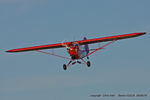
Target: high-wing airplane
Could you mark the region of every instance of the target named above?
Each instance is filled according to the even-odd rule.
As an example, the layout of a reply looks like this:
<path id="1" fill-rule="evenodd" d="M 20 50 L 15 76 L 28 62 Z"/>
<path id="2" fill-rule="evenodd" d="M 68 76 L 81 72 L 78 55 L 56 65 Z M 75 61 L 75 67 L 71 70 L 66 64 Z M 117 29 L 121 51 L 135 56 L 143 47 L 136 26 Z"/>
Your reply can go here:
<path id="1" fill-rule="evenodd" d="M 68 42 L 66 42 L 54 44 L 45 45 L 37 46 L 22 48 L 14 49 L 6 51 L 7 52 L 13 53 L 14 52 L 19 52 L 32 51 L 36 51 L 38 52 L 47 54 L 55 56 L 62 58 L 70 59 L 68 63 L 63 65 L 63 69 L 66 70 L 71 63 L 72 65 L 76 63 L 77 63 L 81 64 L 82 62 L 86 64 L 89 68 L 91 64 L 89 60 L 87 62 L 82 58 L 86 58 L 89 59 L 89 55 L 90 55 L 97 51 L 102 49 L 115 41 L 122 39 L 124 39 L 140 36 L 146 34 L 146 32 L 140 32 L 138 33 L 133 33 L 120 35 L 104 37 L 91 39 L 87 39 L 85 36 L 83 40 Z M 61 47 L 65 47 L 67 48 L 67 52 L 70 54 L 70 58 L 68 57 L 61 56 L 53 53 L 42 51 L 40 50 L 46 49 L 59 48 L 63 48 Z M 105 44 L 104 45 L 99 47 L 95 49 L 89 49 L 88 44 L 98 43 L 99 42 L 109 42 Z M 80 60 L 82 61 L 79 61 Z"/>

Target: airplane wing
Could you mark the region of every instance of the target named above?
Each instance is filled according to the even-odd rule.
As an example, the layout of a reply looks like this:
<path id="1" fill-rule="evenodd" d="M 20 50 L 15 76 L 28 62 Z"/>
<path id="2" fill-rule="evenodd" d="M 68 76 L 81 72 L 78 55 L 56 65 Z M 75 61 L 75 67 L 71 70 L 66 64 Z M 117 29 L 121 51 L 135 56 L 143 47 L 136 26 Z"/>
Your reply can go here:
<path id="1" fill-rule="evenodd" d="M 104 37 L 92 39 L 85 40 L 79 41 L 75 41 L 77 42 L 81 45 L 90 44 L 100 42 L 105 42 L 110 41 L 123 39 L 135 37 L 140 36 L 146 34 L 146 32 L 143 32 L 139 33 L 133 33 L 120 35 L 112 36 Z"/>
<path id="2" fill-rule="evenodd" d="M 37 46 L 22 48 L 14 49 L 6 51 L 7 52 L 16 52 L 31 51 L 45 49 L 59 48 L 64 47 L 67 45 L 68 45 L 74 42 L 79 43 L 81 45 L 90 44 L 100 42 L 105 42 L 110 41 L 123 39 L 135 37 L 146 34 L 146 32 L 142 32 L 140 33 L 133 33 L 121 35 L 111 36 L 98 38 L 85 40 L 76 41 L 70 42 L 61 43 L 53 44 L 45 45 Z"/>
<path id="3" fill-rule="evenodd" d="M 58 48 L 64 47 L 66 46 L 62 45 L 62 43 L 58 43 L 56 44 L 52 44 L 46 45 L 36 46 L 23 48 L 14 49 L 6 51 L 7 52 L 17 52 L 30 51 L 39 50 L 43 49 L 47 49 Z"/>

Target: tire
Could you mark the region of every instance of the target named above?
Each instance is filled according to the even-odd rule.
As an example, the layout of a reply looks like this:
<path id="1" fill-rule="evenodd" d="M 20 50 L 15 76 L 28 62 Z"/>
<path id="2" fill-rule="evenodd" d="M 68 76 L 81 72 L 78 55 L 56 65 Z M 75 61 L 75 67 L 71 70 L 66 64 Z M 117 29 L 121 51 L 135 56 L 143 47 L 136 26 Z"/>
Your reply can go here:
<path id="1" fill-rule="evenodd" d="M 65 64 L 63 66 L 64 71 L 65 70 L 67 69 L 67 68 Z"/>
<path id="2" fill-rule="evenodd" d="M 90 67 L 91 65 L 90 61 L 87 61 L 87 66 Z"/>

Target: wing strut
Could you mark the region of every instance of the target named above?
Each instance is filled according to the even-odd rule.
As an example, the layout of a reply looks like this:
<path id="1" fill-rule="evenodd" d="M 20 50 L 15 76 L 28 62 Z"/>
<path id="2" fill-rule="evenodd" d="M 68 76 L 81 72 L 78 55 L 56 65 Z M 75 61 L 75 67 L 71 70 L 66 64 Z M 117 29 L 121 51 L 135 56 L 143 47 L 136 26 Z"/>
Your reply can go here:
<path id="1" fill-rule="evenodd" d="M 39 50 L 33 50 L 35 51 L 46 54 L 58 57 L 68 59 L 72 61 L 72 59 L 67 57 L 62 56 L 51 53 Z"/>
<path id="2" fill-rule="evenodd" d="M 115 41 L 117 40 L 113 40 L 104 45 L 96 49 L 90 53 L 89 53 L 85 56 L 88 56 L 92 54 L 97 51 L 102 49 Z"/>

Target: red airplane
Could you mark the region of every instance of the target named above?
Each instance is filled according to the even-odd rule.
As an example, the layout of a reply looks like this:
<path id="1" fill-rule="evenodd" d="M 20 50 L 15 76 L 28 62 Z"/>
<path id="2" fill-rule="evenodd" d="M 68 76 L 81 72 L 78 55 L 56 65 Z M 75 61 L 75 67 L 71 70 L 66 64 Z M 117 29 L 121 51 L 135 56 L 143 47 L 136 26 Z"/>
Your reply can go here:
<path id="1" fill-rule="evenodd" d="M 85 39 L 78 41 L 67 42 L 61 43 L 53 44 L 37 46 L 22 48 L 9 50 L 5 52 L 11 52 L 9 53 L 17 52 L 32 51 L 36 51 L 38 52 L 47 54 L 63 58 L 69 59 L 70 61 L 66 64 L 63 65 L 63 69 L 66 70 L 71 63 L 72 65 L 76 63 L 82 64 L 81 63 L 82 60 L 84 64 L 85 63 L 89 68 L 91 66 L 90 61 L 87 61 L 87 62 L 82 58 L 86 58 L 85 57 L 88 59 L 89 59 L 89 55 L 90 55 L 97 51 L 102 49 L 112 43 L 117 40 L 129 38 L 140 36 L 146 34 L 146 32 L 142 32 L 138 33 L 133 33 L 120 35 L 105 37 L 98 38 L 92 39 L 86 39 L 86 37 L 83 38 Z M 62 56 L 47 52 L 43 51 L 40 50 L 44 49 L 61 48 L 63 47 L 66 47 L 67 48 L 67 52 L 69 53 L 71 58 L 66 57 Z M 101 42 L 107 42 L 108 40 L 109 42 L 98 48 L 94 49 L 89 49 L 88 44 L 96 43 Z M 80 59 L 81 61 L 78 60 Z"/>

